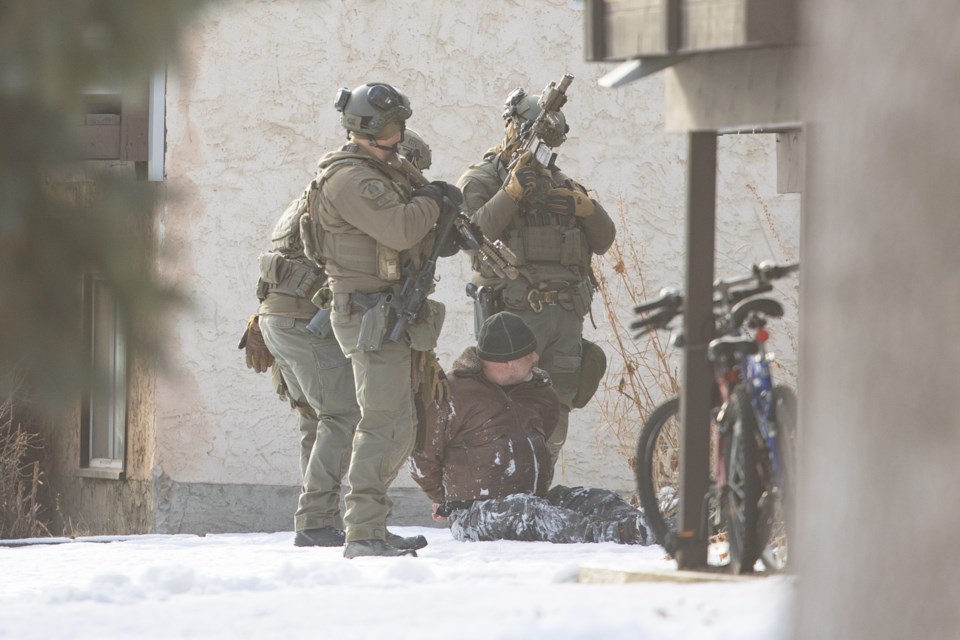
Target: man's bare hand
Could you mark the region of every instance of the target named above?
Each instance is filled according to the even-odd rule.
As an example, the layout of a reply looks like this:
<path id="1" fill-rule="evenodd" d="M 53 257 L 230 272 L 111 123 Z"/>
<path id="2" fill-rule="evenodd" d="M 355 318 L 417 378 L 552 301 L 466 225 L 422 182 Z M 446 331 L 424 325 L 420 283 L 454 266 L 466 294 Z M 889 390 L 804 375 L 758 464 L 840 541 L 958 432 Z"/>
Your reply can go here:
<path id="1" fill-rule="evenodd" d="M 441 505 L 441 503 L 434 502 L 432 505 L 432 517 L 434 521 L 439 522 L 446 522 L 448 519 L 448 517 L 440 515 L 437 512 Z"/>

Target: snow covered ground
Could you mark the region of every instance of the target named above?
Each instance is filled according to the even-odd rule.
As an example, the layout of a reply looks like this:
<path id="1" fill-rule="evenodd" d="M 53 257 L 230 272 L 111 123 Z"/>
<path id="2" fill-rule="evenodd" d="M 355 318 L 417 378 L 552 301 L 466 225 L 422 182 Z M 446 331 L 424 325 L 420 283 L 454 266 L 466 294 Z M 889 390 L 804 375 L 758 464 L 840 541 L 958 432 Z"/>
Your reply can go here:
<path id="1" fill-rule="evenodd" d="M 111 542 L 80 542 L 0 548 L 0 639 L 166 639 L 306 638 L 348 640 L 367 638 L 466 639 L 696 639 L 776 640 L 786 638 L 794 585 L 791 577 L 754 578 L 736 582 L 678 583 L 585 584 L 576 582 L 580 567 L 654 571 L 676 568 L 659 547 L 627 547 L 610 543 L 569 545 L 523 542 L 460 543 L 445 529 L 391 527 L 401 535 L 425 534 L 431 543 L 417 558 L 345 560 L 341 549 L 295 548 L 292 533 L 191 536 L 134 536 Z"/>

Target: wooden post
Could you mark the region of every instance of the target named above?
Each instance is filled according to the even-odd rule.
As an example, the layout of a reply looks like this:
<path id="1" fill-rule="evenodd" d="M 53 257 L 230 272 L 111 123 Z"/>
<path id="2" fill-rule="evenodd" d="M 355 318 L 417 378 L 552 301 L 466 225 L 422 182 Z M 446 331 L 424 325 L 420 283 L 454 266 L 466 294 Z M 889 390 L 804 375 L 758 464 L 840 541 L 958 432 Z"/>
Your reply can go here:
<path id="1" fill-rule="evenodd" d="M 709 431 L 713 378 L 712 369 L 706 355 L 707 347 L 714 334 L 713 309 L 713 280 L 714 276 L 717 134 L 712 131 L 688 133 L 688 168 L 686 238 L 683 371 L 681 399 L 681 436 L 679 544 L 676 557 L 680 569 L 706 567 L 708 542 L 700 536 L 704 499 L 709 483 Z"/>

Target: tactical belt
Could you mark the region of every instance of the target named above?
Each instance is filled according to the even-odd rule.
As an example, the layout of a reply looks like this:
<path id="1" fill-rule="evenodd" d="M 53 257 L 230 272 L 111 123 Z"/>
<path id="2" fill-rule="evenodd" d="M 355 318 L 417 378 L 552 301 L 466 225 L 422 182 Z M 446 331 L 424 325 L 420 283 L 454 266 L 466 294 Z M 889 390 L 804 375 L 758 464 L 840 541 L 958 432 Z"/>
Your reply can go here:
<path id="1" fill-rule="evenodd" d="M 550 290 L 544 291 L 536 289 L 531 289 L 527 296 L 527 300 L 532 310 L 536 313 L 541 312 L 544 305 L 556 305 L 564 302 L 573 304 L 574 294 L 570 288 L 566 288 L 559 290 Z"/>
<path id="2" fill-rule="evenodd" d="M 333 306 L 336 311 L 341 312 L 349 311 L 349 305 L 355 305 L 365 312 L 378 304 L 384 292 L 376 292 L 368 293 L 356 291 L 351 293 L 337 292 L 333 293 Z"/>

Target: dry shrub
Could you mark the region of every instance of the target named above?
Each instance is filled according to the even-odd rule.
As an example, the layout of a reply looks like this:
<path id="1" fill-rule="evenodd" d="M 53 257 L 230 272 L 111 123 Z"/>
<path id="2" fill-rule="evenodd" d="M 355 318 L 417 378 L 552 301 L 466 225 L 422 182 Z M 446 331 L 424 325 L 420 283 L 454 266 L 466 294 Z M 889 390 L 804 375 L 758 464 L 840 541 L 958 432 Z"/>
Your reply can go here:
<path id="1" fill-rule="evenodd" d="M 40 448 L 39 436 L 28 432 L 14 419 L 14 399 L 11 394 L 0 406 L 0 539 L 11 539 L 49 536 L 50 532 L 39 517 L 41 506 L 37 496 L 42 482 L 42 475 L 39 462 L 29 460 L 31 454 Z"/>
<path id="2" fill-rule="evenodd" d="M 633 469 L 636 442 L 641 426 L 651 412 L 665 399 L 679 393 L 678 373 L 667 357 L 667 335 L 655 332 L 638 339 L 633 338 L 634 331 L 628 328 L 633 316 L 622 319 L 622 311 L 656 296 L 658 292 L 647 291 L 642 268 L 642 253 L 640 242 L 633 234 L 620 233 L 609 251 L 599 258 L 601 269 L 595 269 L 601 302 L 612 333 L 610 345 L 615 353 L 601 386 L 606 392 L 597 396 L 604 427 L 611 430 L 620 453 Z M 619 229 L 630 229 L 622 199 L 618 204 Z"/>

